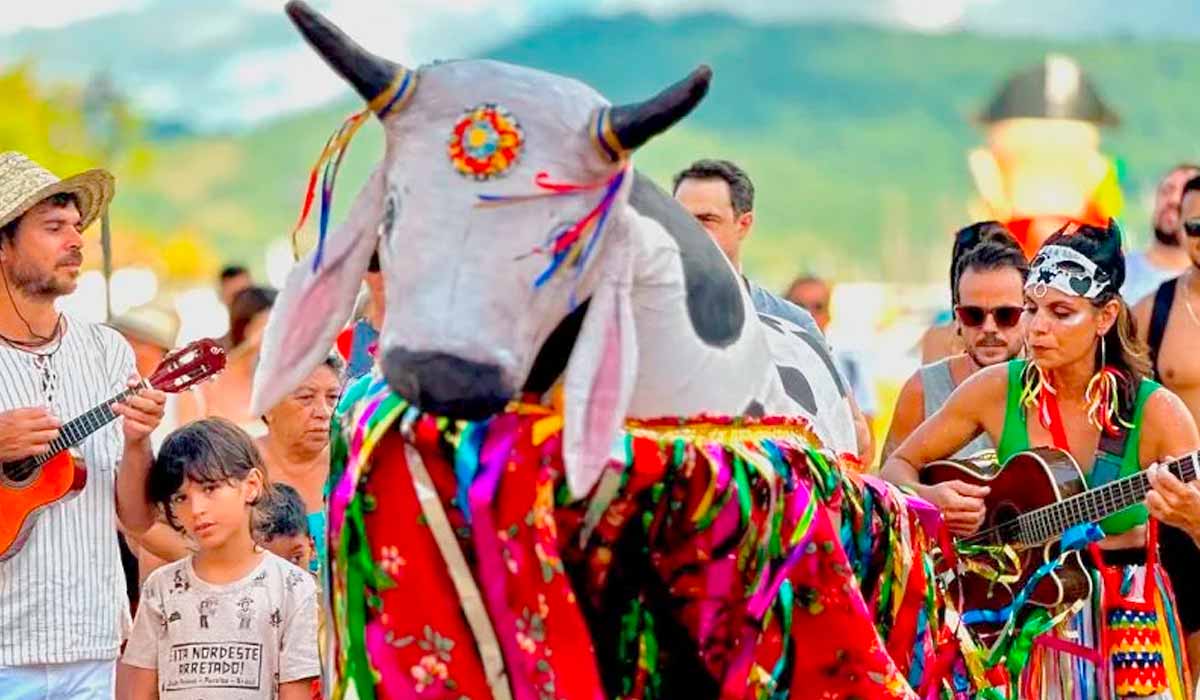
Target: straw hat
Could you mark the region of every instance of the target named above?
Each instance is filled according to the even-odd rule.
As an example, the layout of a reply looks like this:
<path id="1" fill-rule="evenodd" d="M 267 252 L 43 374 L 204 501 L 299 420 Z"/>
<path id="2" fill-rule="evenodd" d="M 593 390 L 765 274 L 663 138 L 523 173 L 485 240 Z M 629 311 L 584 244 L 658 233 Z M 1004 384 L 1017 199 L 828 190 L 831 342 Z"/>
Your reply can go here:
<path id="1" fill-rule="evenodd" d="M 22 215 L 35 205 L 55 194 L 70 193 L 76 196 L 81 217 L 80 229 L 84 229 L 94 221 L 113 198 L 115 187 L 115 180 L 111 173 L 101 169 L 93 169 L 62 180 L 23 154 L 15 151 L 0 152 L 0 228 Z"/>
<path id="2" fill-rule="evenodd" d="M 179 318 L 173 311 L 157 304 L 148 304 L 130 309 L 125 313 L 115 317 L 108 323 L 113 327 L 127 337 L 137 339 L 167 350 L 175 348 L 179 325 Z"/>

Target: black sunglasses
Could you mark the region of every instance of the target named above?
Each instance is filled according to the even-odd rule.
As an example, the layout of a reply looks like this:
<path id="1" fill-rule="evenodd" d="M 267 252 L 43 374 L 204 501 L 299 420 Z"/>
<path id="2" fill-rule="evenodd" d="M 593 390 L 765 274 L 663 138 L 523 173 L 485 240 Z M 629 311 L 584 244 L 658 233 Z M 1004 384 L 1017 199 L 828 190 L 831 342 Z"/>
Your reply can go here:
<path id="1" fill-rule="evenodd" d="M 986 308 L 978 306 L 957 305 L 954 312 L 960 323 L 967 327 L 974 328 L 982 326 L 985 322 L 988 315 L 993 317 L 997 327 L 1004 329 L 1012 328 L 1019 323 L 1024 308 L 1017 306 L 1002 306 L 991 308 Z"/>
<path id="2" fill-rule="evenodd" d="M 1183 229 L 1188 237 L 1195 237 L 1200 236 L 1200 218 L 1195 218 L 1186 220 L 1183 223 Z"/>

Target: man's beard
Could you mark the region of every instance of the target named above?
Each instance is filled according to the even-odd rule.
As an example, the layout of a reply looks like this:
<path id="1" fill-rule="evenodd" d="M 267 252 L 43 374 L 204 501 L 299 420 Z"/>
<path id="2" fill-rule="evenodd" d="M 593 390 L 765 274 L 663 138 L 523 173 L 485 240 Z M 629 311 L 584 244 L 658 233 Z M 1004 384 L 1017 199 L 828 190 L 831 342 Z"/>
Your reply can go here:
<path id="1" fill-rule="evenodd" d="M 1179 237 L 1176 233 L 1164 231 L 1157 226 L 1154 226 L 1154 235 L 1157 241 L 1164 246 L 1173 247 L 1178 247 L 1181 245 Z"/>
<path id="2" fill-rule="evenodd" d="M 974 363 L 980 368 L 985 367 L 1014 359 L 1019 354 L 1019 350 L 1013 351 L 1009 349 L 1007 343 L 1005 343 L 997 336 L 986 336 L 977 343 L 973 345 L 969 344 L 965 344 L 965 351 Z M 1007 354 L 1003 359 L 993 363 L 983 362 L 977 353 L 980 349 L 985 348 L 1004 348 Z"/>
<path id="3" fill-rule="evenodd" d="M 4 268 L 7 281 L 18 291 L 28 298 L 41 300 L 52 299 L 69 294 L 75 289 L 74 281 L 63 283 L 52 273 L 45 273 L 17 258 Z M 78 264 L 82 263 L 82 255 L 76 254 L 67 256 L 56 263 L 56 268 L 61 265 Z"/>

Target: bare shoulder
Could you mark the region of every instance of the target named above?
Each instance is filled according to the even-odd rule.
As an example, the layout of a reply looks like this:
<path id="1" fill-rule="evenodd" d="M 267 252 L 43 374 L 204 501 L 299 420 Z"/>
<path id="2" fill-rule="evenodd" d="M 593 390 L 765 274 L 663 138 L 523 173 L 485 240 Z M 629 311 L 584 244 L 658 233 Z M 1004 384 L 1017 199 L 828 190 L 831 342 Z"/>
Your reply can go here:
<path id="1" fill-rule="evenodd" d="M 1182 399 L 1172 391 L 1160 385 L 1147 397 L 1142 413 L 1144 429 L 1153 426 L 1157 427 L 1160 422 L 1169 421 L 1171 422 L 1161 427 L 1169 429 L 1175 427 L 1175 421 L 1194 423 L 1191 413 Z"/>
<path id="2" fill-rule="evenodd" d="M 897 397 L 891 422 L 885 442 L 884 453 L 885 457 L 906 437 L 919 426 L 925 417 L 924 396 L 924 389 L 920 369 L 911 375 L 902 387 Z"/>
<path id="3" fill-rule="evenodd" d="M 1144 297 L 1133 306 L 1132 311 L 1138 337 L 1144 340 L 1148 337 L 1150 317 L 1152 312 L 1155 295 L 1151 294 Z"/>
<path id="4" fill-rule="evenodd" d="M 952 355 L 956 353 L 956 336 L 951 324 L 932 326 L 925 331 L 920 340 L 921 359 L 922 363 L 928 364 Z"/>
<path id="5" fill-rule="evenodd" d="M 1180 455 L 1200 448 L 1200 434 L 1191 413 L 1181 398 L 1165 387 L 1159 387 L 1147 398 L 1142 410 L 1141 422 L 1142 428 L 1142 441 L 1141 456 L 1144 463 Z"/>
<path id="6" fill-rule="evenodd" d="M 911 404 L 919 404 L 923 402 L 924 398 L 924 390 L 921 371 L 919 369 L 912 373 L 902 386 L 897 398 L 897 405 L 908 403 Z"/>
<path id="7" fill-rule="evenodd" d="M 989 398 L 1006 395 L 1008 388 L 1009 363 L 1005 362 L 980 369 L 972 374 L 955 390 L 954 394 L 971 397 L 972 400 Z"/>

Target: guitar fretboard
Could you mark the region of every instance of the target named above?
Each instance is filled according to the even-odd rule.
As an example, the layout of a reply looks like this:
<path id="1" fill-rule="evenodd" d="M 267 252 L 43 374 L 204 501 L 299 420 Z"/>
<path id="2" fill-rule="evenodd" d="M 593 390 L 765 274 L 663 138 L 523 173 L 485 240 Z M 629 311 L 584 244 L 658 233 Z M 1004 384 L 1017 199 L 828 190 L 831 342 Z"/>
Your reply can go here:
<path id="1" fill-rule="evenodd" d="M 1148 476 L 1144 470 L 1133 475 L 1107 483 L 1058 502 L 1020 515 L 1017 519 L 1019 540 L 1027 544 L 1038 544 L 1055 539 L 1074 526 L 1091 522 L 1097 522 L 1124 509 L 1141 503 L 1151 489 Z M 1195 480 L 1200 469 L 1200 457 L 1195 453 L 1162 466 L 1177 478 L 1185 482 Z"/>
<path id="2" fill-rule="evenodd" d="M 42 466 L 57 454 L 78 444 L 92 434 L 117 418 L 112 409 L 114 405 L 123 401 L 141 389 L 148 388 L 149 384 L 144 380 L 137 385 L 128 389 L 81 415 L 69 421 L 61 427 L 59 436 L 51 442 L 48 451 L 34 459 L 36 466 Z"/>

